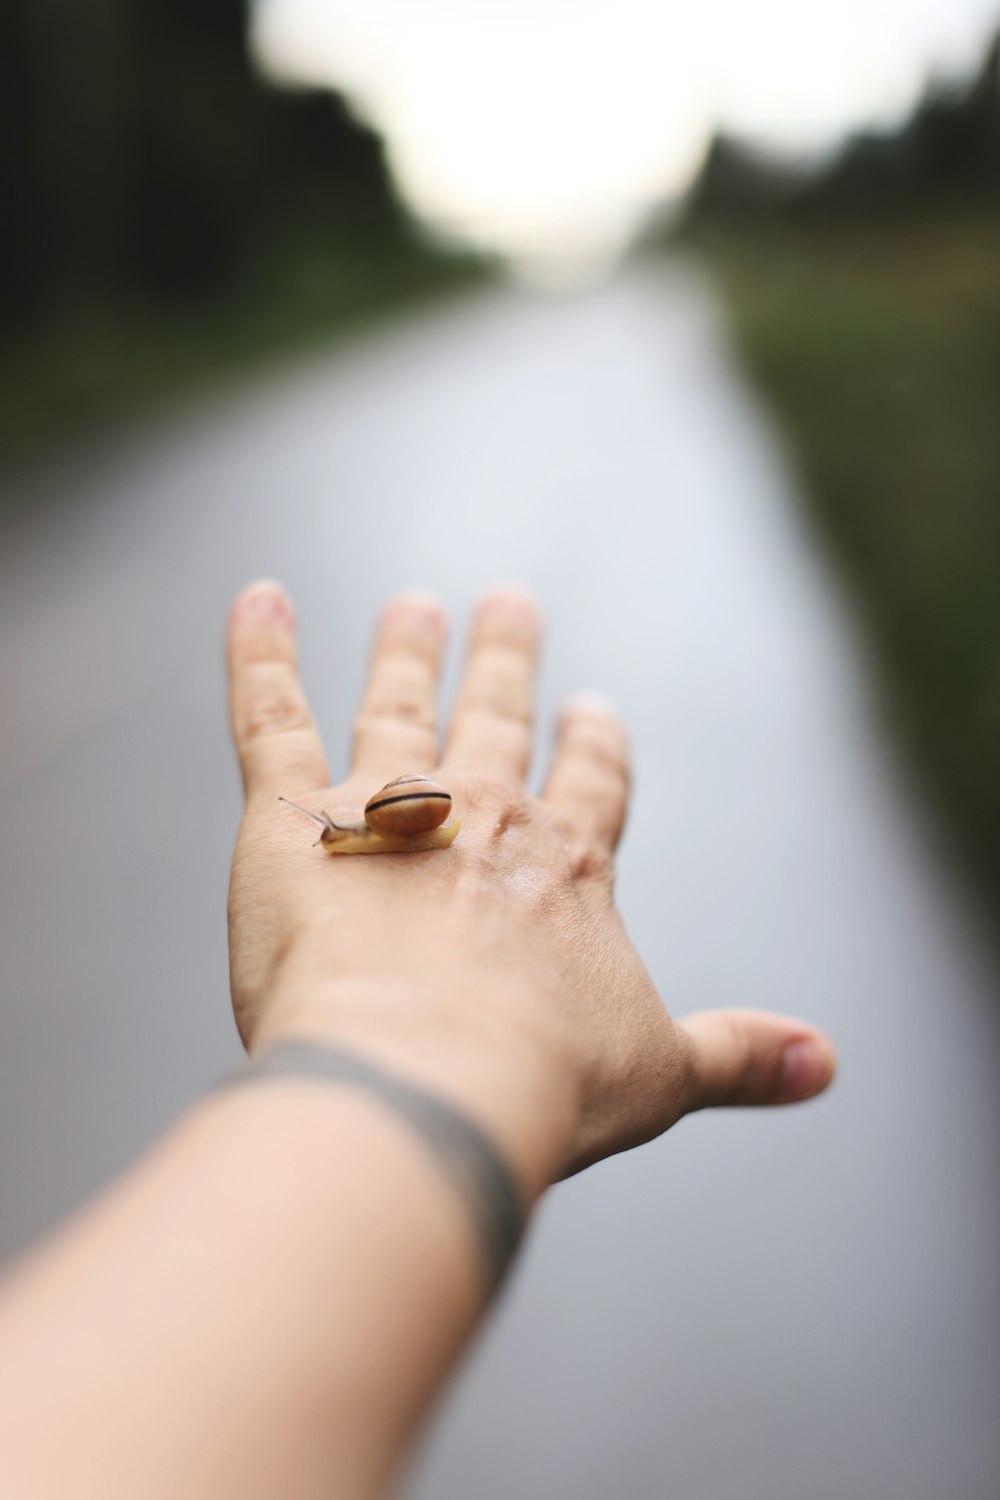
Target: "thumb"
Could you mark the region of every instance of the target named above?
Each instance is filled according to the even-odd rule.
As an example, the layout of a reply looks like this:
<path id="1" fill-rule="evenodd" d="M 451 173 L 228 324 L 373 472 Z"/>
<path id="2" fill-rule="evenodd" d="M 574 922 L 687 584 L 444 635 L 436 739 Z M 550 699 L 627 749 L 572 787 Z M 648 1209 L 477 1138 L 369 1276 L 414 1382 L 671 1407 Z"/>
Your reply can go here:
<path id="1" fill-rule="evenodd" d="M 773 1105 L 806 1100 L 823 1091 L 832 1080 L 836 1067 L 836 1053 L 825 1034 L 805 1021 L 768 1012 L 735 1009 L 696 1012 L 675 1022 L 690 1041 L 691 1092 L 689 1109 L 696 1110 L 704 1107 Z"/>

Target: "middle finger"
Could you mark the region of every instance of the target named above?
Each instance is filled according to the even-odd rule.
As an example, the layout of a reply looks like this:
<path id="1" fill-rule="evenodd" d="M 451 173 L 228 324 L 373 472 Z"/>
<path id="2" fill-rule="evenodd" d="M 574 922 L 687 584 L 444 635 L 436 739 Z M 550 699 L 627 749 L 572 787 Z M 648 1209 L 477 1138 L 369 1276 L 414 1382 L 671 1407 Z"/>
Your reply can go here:
<path id="1" fill-rule="evenodd" d="M 358 776 L 387 779 L 404 773 L 433 771 L 437 761 L 437 740 L 435 726 L 435 697 L 447 627 L 443 608 L 430 596 L 415 594 L 399 596 L 385 608 L 378 628 L 363 702 L 355 722 L 352 773 Z"/>
<path id="2" fill-rule="evenodd" d="M 533 713 L 536 667 L 541 631 L 541 615 L 532 598 L 508 588 L 484 596 L 476 612 L 465 673 L 448 736 L 444 764 L 479 773 L 524 778 L 530 765 L 533 735 Z"/>

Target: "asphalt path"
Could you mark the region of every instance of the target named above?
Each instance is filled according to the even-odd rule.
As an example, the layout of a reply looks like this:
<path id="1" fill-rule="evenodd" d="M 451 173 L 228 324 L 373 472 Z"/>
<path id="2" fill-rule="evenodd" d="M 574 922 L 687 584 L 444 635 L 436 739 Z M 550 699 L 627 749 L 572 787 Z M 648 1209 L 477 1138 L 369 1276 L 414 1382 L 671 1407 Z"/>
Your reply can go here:
<path id="1" fill-rule="evenodd" d="M 997 981 L 901 774 L 882 741 L 855 628 L 813 545 L 779 440 L 736 372 L 710 291 L 688 270 L 630 274 L 602 290 L 560 298 L 500 292 L 413 320 L 349 350 L 318 356 L 20 481 L 0 548 L 0 895 L 0 1254 L 12 1254 L 113 1174 L 238 1055 L 228 1002 L 223 903 L 239 790 L 225 725 L 221 646 L 226 603 L 239 584 L 262 573 L 282 577 L 298 601 L 307 687 L 341 766 L 372 618 L 389 591 L 418 584 L 440 592 L 459 625 L 481 587 L 513 578 L 537 590 L 552 621 L 541 687 L 541 768 L 557 700 L 586 687 L 613 694 L 635 730 L 636 805 L 622 850 L 619 895 L 629 928 L 672 1010 L 737 1003 L 802 1013 L 828 1027 L 840 1048 L 841 1078 L 826 1098 L 798 1109 L 696 1116 L 653 1145 L 595 1168 L 550 1193 L 500 1309 L 456 1380 L 413 1469 L 407 1500 L 862 1500 L 994 1500 L 1000 1481 L 1000 1213 L 998 1209 L 1000 1009 Z"/>

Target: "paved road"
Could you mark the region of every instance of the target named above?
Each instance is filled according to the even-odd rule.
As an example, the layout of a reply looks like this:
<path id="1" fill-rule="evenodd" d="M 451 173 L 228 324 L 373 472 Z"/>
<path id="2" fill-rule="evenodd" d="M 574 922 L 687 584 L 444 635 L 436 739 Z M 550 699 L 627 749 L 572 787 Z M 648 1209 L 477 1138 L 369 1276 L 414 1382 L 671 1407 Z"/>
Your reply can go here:
<path id="1" fill-rule="evenodd" d="M 460 619 L 479 587 L 497 578 L 523 579 L 547 599 L 553 620 L 541 706 L 581 686 L 613 692 L 634 724 L 638 749 L 638 812 L 623 849 L 620 895 L 631 930 L 671 1005 L 758 1004 L 804 1013 L 829 1026 L 842 1051 L 842 1079 L 827 1099 L 796 1111 L 694 1118 L 657 1144 L 595 1169 L 551 1194 L 502 1310 L 470 1361 L 416 1467 L 409 1500 L 845 1500 L 993 1500 L 1000 1478 L 998 1103 L 1000 996 L 870 724 L 855 641 L 804 532 L 777 445 L 733 371 L 704 288 L 678 271 L 559 301 L 501 294 L 413 324 L 338 358 L 323 357 L 34 483 L 0 559 L 2 950 L 0 1109 L 3 1199 L 0 1252 L 11 1252 L 117 1168 L 232 1058 L 222 918 L 228 852 L 239 804 L 223 718 L 219 645 L 226 599 L 241 581 L 263 571 L 286 578 L 300 604 L 308 685 L 335 747 L 359 685 L 361 647 L 377 603 L 390 589 L 420 583 L 439 589 Z"/>

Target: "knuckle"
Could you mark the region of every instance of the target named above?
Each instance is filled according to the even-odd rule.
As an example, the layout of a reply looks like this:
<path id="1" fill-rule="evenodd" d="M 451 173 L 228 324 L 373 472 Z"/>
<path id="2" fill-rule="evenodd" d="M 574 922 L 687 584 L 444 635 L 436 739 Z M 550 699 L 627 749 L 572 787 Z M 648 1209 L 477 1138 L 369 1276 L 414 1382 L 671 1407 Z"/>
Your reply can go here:
<path id="1" fill-rule="evenodd" d="M 257 694 L 248 706 L 242 728 L 242 738 L 249 743 L 272 734 L 307 728 L 311 722 L 310 714 L 300 694 L 290 686 L 283 687 L 275 685 Z"/>
<path id="2" fill-rule="evenodd" d="M 267 669 L 278 665 L 294 665 L 296 658 L 294 644 L 284 638 L 276 639 L 272 634 L 250 634 L 234 645 L 234 664 L 237 669 L 252 672 L 258 669 Z"/>
<path id="3" fill-rule="evenodd" d="M 513 780 L 504 777 L 477 774 L 463 778 L 461 789 L 463 800 L 472 811 L 490 814 L 500 819 L 513 821 L 527 815 L 527 795 Z"/>
<path id="4" fill-rule="evenodd" d="M 553 804 L 541 803 L 541 812 L 550 841 L 557 844 L 564 849 L 572 849 L 579 840 L 579 828 L 576 819 L 567 811 Z"/>
<path id="5" fill-rule="evenodd" d="M 612 884 L 614 876 L 614 860 L 609 850 L 592 839 L 578 840 L 570 846 L 570 865 L 574 877 L 580 881 Z"/>
<path id="6" fill-rule="evenodd" d="M 628 782 L 630 778 L 630 766 L 623 746 L 617 739 L 591 732 L 586 732 L 571 737 L 570 752 L 588 767 L 604 773 L 618 781 Z"/>
<path id="7" fill-rule="evenodd" d="M 529 730 L 533 723 L 533 715 L 530 705 L 524 701 L 523 695 L 505 689 L 499 685 L 480 687 L 465 694 L 459 706 L 459 712 L 464 719 L 477 718 L 494 722 L 499 720 Z"/>
<path id="8" fill-rule="evenodd" d="M 397 653 L 381 662 L 373 676 L 355 722 L 355 729 L 362 732 L 370 724 L 383 724 L 387 721 L 413 723 L 429 728 L 434 726 L 434 693 L 433 678 L 425 663 Z"/>
<path id="9" fill-rule="evenodd" d="M 357 733 L 363 734 L 370 729 L 390 723 L 402 722 L 431 730 L 434 726 L 433 714 L 425 701 L 405 694 L 397 694 L 374 700 L 361 711 L 355 719 L 354 728 Z"/>

